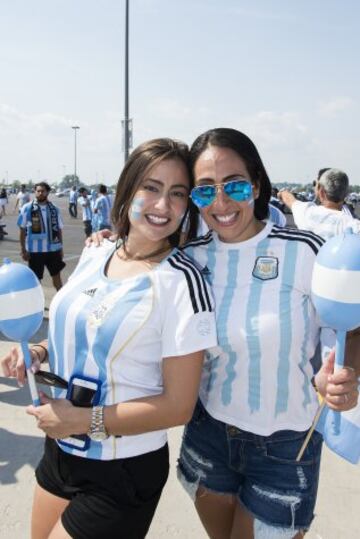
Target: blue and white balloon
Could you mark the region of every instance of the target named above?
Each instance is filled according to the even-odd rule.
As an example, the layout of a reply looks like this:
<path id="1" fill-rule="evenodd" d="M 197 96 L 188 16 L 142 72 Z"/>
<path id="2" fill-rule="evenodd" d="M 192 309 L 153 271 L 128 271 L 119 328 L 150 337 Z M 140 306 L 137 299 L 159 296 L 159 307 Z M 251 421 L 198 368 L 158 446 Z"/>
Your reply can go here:
<path id="1" fill-rule="evenodd" d="M 312 299 L 320 319 L 328 326 L 333 329 L 343 331 L 348 331 L 360 326 L 360 235 L 352 233 L 351 229 L 342 234 L 329 239 L 319 250 L 314 267 L 312 281 Z"/>
<path id="2" fill-rule="evenodd" d="M 34 405 L 40 404 L 39 398 L 33 374 L 31 371 L 31 359 L 28 347 L 28 341 L 32 336 L 40 327 L 43 319 L 44 305 L 44 294 L 40 283 L 33 271 L 25 265 L 16 263 L 12 263 L 9 259 L 5 259 L 3 264 L 0 268 L 0 331 L 11 340 L 20 341 L 24 357 L 31 394 Z"/>
<path id="3" fill-rule="evenodd" d="M 314 267 L 312 281 L 312 299 L 318 314 L 323 323 L 336 331 L 335 370 L 339 369 L 343 366 L 346 340 L 346 332 L 360 326 L 360 235 L 354 234 L 350 228 L 343 234 L 329 239 L 319 250 Z M 353 414 L 336 412 L 327 408 L 322 414 L 316 428 L 321 432 L 328 447 L 352 463 L 357 463 L 360 458 L 360 426 L 358 422 L 360 415 L 356 408 Z"/>
<path id="4" fill-rule="evenodd" d="M 0 268 L 0 330 L 10 339 L 18 341 L 28 340 L 40 327 L 43 319 L 44 305 L 44 294 L 40 283 L 33 271 L 23 264 L 13 263 L 8 259 L 4 259 L 4 263 Z"/>

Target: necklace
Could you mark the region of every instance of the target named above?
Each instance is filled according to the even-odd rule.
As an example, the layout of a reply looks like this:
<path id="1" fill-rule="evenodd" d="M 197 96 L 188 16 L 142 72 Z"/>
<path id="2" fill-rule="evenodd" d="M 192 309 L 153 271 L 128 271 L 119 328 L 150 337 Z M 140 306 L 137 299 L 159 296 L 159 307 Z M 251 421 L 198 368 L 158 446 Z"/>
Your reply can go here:
<path id="1" fill-rule="evenodd" d="M 170 250 L 171 246 L 167 245 L 149 253 L 145 255 L 132 255 L 127 251 L 125 242 L 124 244 L 123 242 L 119 247 L 117 246 L 116 254 L 119 259 L 125 261 L 133 260 L 134 261 L 146 261 Z M 125 256 L 121 256 L 120 252 L 121 246 Z"/>

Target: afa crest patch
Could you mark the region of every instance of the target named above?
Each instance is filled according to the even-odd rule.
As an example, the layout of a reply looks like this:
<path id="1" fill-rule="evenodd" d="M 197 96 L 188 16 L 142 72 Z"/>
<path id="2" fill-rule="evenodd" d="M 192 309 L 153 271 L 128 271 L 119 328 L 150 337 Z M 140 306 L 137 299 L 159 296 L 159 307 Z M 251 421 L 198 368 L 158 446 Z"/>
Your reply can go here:
<path id="1" fill-rule="evenodd" d="M 255 277 L 261 280 L 267 280 L 276 279 L 278 276 L 278 262 L 279 264 L 278 258 L 270 256 L 261 256 L 256 259 L 252 274 Z"/>

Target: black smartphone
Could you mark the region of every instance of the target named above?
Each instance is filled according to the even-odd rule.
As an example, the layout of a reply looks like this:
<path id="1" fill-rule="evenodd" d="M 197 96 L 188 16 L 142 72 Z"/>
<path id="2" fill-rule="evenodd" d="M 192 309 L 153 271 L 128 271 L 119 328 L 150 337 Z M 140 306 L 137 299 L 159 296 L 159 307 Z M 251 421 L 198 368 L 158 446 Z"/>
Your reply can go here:
<path id="1" fill-rule="evenodd" d="M 94 406 L 97 402 L 99 398 L 99 388 L 100 386 L 98 381 L 94 380 L 84 379 L 76 376 L 71 378 L 71 384 L 68 393 L 67 398 L 71 401 L 74 406 L 83 407 L 90 407 Z"/>
<path id="2" fill-rule="evenodd" d="M 53 387 L 55 387 L 63 389 L 67 389 L 68 387 L 68 382 L 59 376 L 51 372 L 40 370 L 34 374 L 35 378 L 35 380 L 37 383 Z"/>

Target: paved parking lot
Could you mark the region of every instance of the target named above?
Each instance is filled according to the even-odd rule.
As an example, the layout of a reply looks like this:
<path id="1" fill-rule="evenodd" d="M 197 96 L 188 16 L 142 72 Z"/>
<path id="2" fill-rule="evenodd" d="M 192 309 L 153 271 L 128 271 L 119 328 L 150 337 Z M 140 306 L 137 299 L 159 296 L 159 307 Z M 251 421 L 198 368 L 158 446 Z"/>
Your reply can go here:
<path id="1" fill-rule="evenodd" d="M 30 538 L 29 527 L 29 519 L 34 478 L 33 472 L 42 450 L 42 436 L 35 426 L 33 419 L 24 413 L 24 407 L 29 401 L 27 388 L 18 389 L 15 383 L 0 376 L 0 539 L 26 539 Z M 321 472 L 320 487 L 315 519 L 311 531 L 306 537 L 310 539 L 360 539 L 360 468 L 346 463 L 325 450 Z M 170 431 L 171 469 L 170 478 L 162 496 L 159 507 L 150 531 L 148 535 L 149 539 L 175 538 L 182 539 L 205 539 L 206 535 L 203 531 L 190 501 L 175 478 L 175 464 L 181 438 L 182 429 L 178 428 Z M 64 281 L 74 268 L 82 248 L 84 237 L 81 219 L 76 220 L 70 219 L 67 209 L 67 199 L 53 197 L 53 202 L 62 208 L 65 225 L 64 236 L 66 267 L 63 273 Z M 15 262 L 20 261 L 16 215 L 10 215 L 6 218 L 8 234 L 6 241 L 0 241 L 0 258 L 8 256 Z M 47 307 L 54 293 L 49 277 L 45 277 L 43 282 Z M 6 352 L 12 345 L 0 334 L 0 357 Z M 38 334 L 34 338 L 34 342 L 46 336 L 47 322 L 46 317 Z M 14 206 L 14 200 L 10 200 L 9 208 Z"/>

